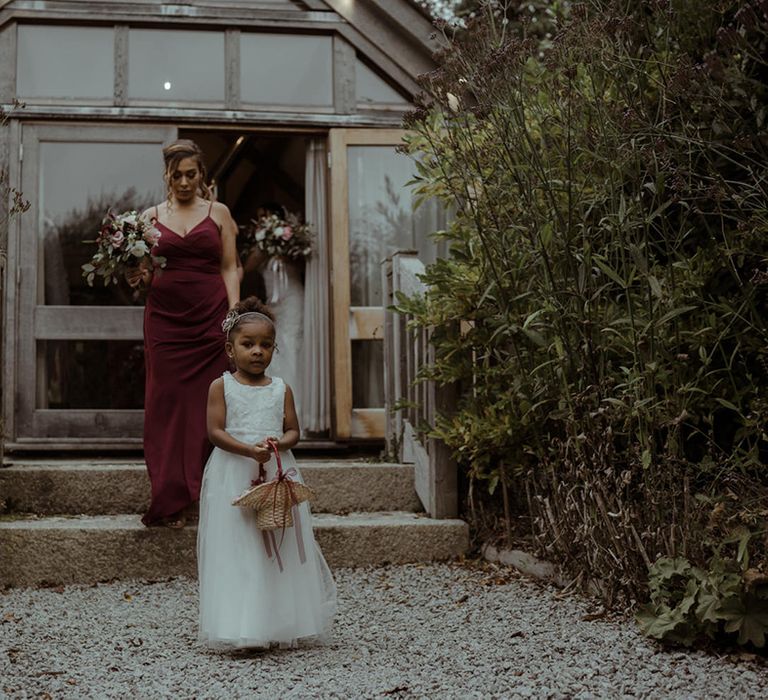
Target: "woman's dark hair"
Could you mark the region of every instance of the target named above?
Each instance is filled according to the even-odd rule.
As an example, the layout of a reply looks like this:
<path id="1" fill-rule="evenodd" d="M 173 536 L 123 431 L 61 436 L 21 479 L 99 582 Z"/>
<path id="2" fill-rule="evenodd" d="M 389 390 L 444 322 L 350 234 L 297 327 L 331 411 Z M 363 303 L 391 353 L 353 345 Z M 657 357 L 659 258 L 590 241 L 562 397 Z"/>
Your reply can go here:
<path id="1" fill-rule="evenodd" d="M 193 141 L 189 139 L 179 139 L 163 148 L 163 156 L 165 167 L 165 176 L 166 184 L 170 183 L 170 178 L 177 169 L 180 162 L 186 158 L 193 158 L 197 161 L 197 165 L 200 172 L 201 179 L 200 186 L 200 194 L 206 199 L 210 200 L 211 196 L 210 189 L 206 183 L 207 177 L 207 172 L 203 157 L 203 153 L 199 146 Z"/>

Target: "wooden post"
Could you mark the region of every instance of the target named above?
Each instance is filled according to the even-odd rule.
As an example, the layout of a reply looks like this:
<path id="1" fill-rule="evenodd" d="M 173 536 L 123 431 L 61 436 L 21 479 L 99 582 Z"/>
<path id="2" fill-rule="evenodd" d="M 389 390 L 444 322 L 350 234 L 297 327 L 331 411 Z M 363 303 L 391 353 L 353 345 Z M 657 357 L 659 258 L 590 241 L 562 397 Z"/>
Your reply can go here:
<path id="1" fill-rule="evenodd" d="M 430 473 L 434 483 L 434 501 L 432 507 L 433 518 L 450 518 L 457 517 L 459 508 L 458 487 L 458 466 L 452 455 L 451 451 L 443 441 L 435 438 L 428 438 L 428 450 L 430 462 Z M 430 381 L 430 388 L 431 400 L 429 404 L 429 426 L 434 426 L 438 412 L 449 415 L 455 411 L 459 395 L 458 386 L 454 383 L 441 386 Z M 428 345 L 428 354 L 427 361 L 432 365 L 435 361 L 435 349 L 431 342 Z"/>
<path id="2" fill-rule="evenodd" d="M 393 344 L 393 335 L 394 325 L 393 312 L 388 309 L 394 302 L 394 296 L 392 286 L 392 258 L 388 257 L 381 264 L 382 282 L 382 291 L 384 315 L 383 343 L 384 367 L 385 432 L 385 447 L 387 455 L 394 455 L 395 449 L 399 452 L 398 435 L 395 431 L 395 414 L 393 410 L 396 380 L 396 363 Z"/>

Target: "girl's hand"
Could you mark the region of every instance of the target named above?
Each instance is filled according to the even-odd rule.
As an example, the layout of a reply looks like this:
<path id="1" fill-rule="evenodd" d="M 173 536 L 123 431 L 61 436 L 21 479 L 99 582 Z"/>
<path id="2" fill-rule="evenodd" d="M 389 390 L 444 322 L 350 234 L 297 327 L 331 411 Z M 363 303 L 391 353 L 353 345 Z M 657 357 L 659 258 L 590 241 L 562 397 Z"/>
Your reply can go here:
<path id="1" fill-rule="evenodd" d="M 252 456 L 258 463 L 263 464 L 270 460 L 272 453 L 265 440 L 252 446 Z"/>

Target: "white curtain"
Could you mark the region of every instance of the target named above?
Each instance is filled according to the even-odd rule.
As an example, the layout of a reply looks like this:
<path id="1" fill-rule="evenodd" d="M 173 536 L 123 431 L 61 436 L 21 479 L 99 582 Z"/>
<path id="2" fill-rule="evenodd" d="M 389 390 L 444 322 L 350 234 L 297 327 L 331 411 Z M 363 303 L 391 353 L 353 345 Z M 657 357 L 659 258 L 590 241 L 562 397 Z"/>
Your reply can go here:
<path id="1" fill-rule="evenodd" d="M 305 274 L 303 355 L 300 368 L 303 392 L 299 419 L 303 432 L 321 433 L 330 429 L 330 354 L 329 271 L 327 204 L 327 158 L 325 141 L 321 139 L 310 139 L 307 144 L 305 181 L 306 185 L 305 214 L 307 222 L 311 224 L 314 232 L 315 242 L 313 253 L 307 262 Z"/>

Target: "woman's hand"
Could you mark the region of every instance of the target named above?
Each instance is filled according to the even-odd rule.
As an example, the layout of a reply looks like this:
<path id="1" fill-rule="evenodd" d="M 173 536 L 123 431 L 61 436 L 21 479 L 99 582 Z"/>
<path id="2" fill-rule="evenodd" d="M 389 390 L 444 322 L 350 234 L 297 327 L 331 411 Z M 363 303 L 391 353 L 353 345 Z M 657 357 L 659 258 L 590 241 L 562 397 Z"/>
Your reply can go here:
<path id="1" fill-rule="evenodd" d="M 142 262 L 138 267 L 126 272 L 125 276 L 128 283 L 132 288 L 137 288 L 141 285 L 148 287 L 151 283 L 153 276 L 153 272 L 147 265 Z"/>

